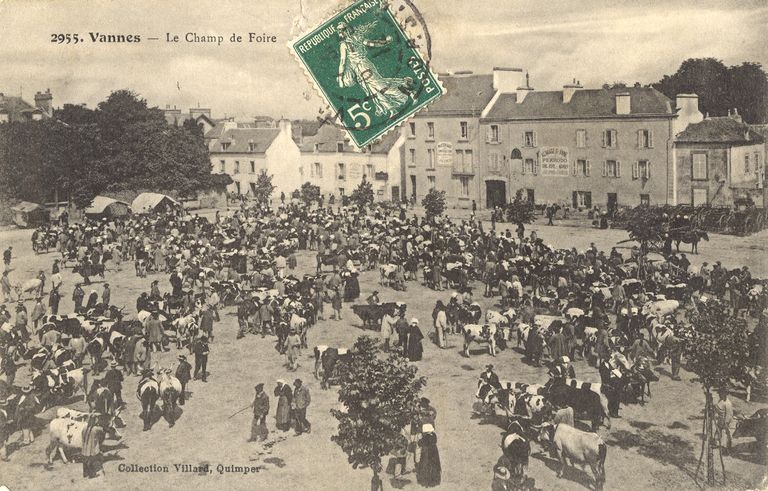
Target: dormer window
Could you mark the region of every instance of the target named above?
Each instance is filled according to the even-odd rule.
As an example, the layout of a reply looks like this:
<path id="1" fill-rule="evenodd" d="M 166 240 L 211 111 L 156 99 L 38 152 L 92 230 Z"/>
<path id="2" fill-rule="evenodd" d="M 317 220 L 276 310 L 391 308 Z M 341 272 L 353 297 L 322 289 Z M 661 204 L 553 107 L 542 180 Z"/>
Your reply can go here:
<path id="1" fill-rule="evenodd" d="M 319 152 L 319 143 L 314 143 L 314 152 Z"/>
<path id="2" fill-rule="evenodd" d="M 253 142 L 249 142 L 248 147 L 249 148 L 249 152 L 255 152 L 256 150 L 256 144 Z"/>
<path id="3" fill-rule="evenodd" d="M 227 151 L 227 150 L 230 146 L 231 143 L 229 142 L 221 142 L 221 145 L 222 151 Z"/>
<path id="4" fill-rule="evenodd" d="M 337 142 L 337 152 L 342 153 L 344 150 L 344 142 Z"/>

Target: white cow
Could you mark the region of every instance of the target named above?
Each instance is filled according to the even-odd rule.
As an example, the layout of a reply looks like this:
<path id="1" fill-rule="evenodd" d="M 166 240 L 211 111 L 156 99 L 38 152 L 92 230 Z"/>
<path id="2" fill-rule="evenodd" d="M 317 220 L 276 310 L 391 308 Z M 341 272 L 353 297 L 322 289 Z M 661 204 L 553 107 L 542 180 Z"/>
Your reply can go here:
<path id="1" fill-rule="evenodd" d="M 88 425 L 88 421 L 83 421 L 72 419 L 68 417 L 63 418 L 57 417 L 49 423 L 50 443 L 46 451 L 48 458 L 48 463 L 52 464 L 57 449 L 64 463 L 68 463 L 64 448 L 82 450 L 83 447 L 84 433 Z M 119 434 L 115 431 L 115 421 L 119 416 L 119 411 L 114 416 L 106 415 L 100 415 L 96 416 L 104 426 L 105 430 L 105 434 L 110 432 L 114 433 L 116 438 L 120 438 Z"/>
<path id="2" fill-rule="evenodd" d="M 680 306 L 680 302 L 676 300 L 659 300 L 647 302 L 643 307 L 641 312 L 646 317 L 654 316 L 658 318 L 662 318 L 675 312 Z"/>
<path id="3" fill-rule="evenodd" d="M 557 477 L 562 477 L 568 459 L 572 464 L 589 465 L 595 477 L 595 491 L 602 490 L 605 479 L 605 461 L 607 454 L 607 446 L 600 436 L 595 433 L 582 431 L 563 423 L 554 425 L 546 422 L 542 427 L 541 441 L 548 442 L 553 445 L 561 464 Z"/>

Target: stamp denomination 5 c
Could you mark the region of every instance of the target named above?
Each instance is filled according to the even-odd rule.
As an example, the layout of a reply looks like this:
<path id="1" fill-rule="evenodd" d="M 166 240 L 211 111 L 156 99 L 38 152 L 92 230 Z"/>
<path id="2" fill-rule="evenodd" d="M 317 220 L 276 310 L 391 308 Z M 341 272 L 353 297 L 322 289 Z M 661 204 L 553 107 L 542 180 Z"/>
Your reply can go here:
<path id="1" fill-rule="evenodd" d="M 353 4 L 291 43 L 290 47 L 301 62 L 313 83 L 334 112 L 336 123 L 344 127 L 355 145 L 361 148 L 373 142 L 404 120 L 442 95 L 444 90 L 427 63 L 384 2 L 377 0 L 362 0 Z"/>

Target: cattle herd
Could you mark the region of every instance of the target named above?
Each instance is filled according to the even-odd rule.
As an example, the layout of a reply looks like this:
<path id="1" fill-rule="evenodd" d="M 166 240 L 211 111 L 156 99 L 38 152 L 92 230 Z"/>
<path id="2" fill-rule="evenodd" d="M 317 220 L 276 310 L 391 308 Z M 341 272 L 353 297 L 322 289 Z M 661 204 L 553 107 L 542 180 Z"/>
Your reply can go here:
<path id="1" fill-rule="evenodd" d="M 567 461 L 590 465 L 598 490 L 605 481 L 606 444 L 595 432 L 602 425 L 609 429 L 622 404 L 644 404 L 657 377 L 652 365 L 680 359 L 679 329 L 699 302 L 729 293 L 735 314 L 760 318 L 754 336 L 753 381 L 766 377 L 759 351 L 765 344 L 766 280 L 754 279 L 746 268 L 729 271 L 720 265 L 692 272 L 684 257 L 673 255 L 655 262 L 635 248 L 625 257 L 617 251 L 555 249 L 536 237 L 484 230 L 482 222 L 406 218 L 404 210 L 363 212 L 350 209 L 315 208 L 293 203 L 275 209 L 243 206 L 229 216 L 208 220 L 180 210 L 40 228 L 32 237 L 36 254 L 55 249 L 61 258 L 52 275 L 68 265 L 88 283 L 91 277 L 131 264 L 140 279 L 150 270 L 168 275 L 169 292 L 161 293 L 157 281 L 130 306 L 113 305 L 94 290 L 72 312 L 62 313 L 52 306 L 33 331 L 7 314 L 0 329 L 3 366 L 26 364 L 29 368 L 28 388 L 0 381 L 2 437 L 24 429 L 24 410 L 32 401 L 36 413 L 59 406 L 50 426 L 49 462 L 58 452 L 66 463 L 65 448 L 83 448 L 82 435 L 92 414 L 113 437 L 119 437 L 122 376 L 115 378 L 118 365 L 126 375 L 140 375 L 136 394 L 141 403 L 145 431 L 151 428 L 157 403 L 172 427 L 190 375 L 152 363 L 152 352 L 175 349 L 180 359 L 195 355 L 197 377 L 206 342 L 215 338 L 213 324 L 222 310 L 234 307 L 239 327 L 238 339 L 250 334 L 273 338 L 276 351 L 287 352 L 293 335 L 307 349 L 307 335 L 333 300 L 360 271 L 379 271 L 379 285 L 403 293 L 413 281 L 436 291 L 449 290 L 434 312 L 445 311 L 446 324 L 435 328 L 463 336 L 462 356 L 470 358 L 483 351 L 494 357 L 505 350 L 518 350 L 531 365 L 547 364 L 550 377 L 543 385 L 488 368 L 478 380 L 475 411 L 502 420 L 504 465 L 516 476 L 523 476 L 533 441 L 554 453 L 565 467 Z M 407 303 L 370 301 L 350 307 L 365 329 L 376 331 L 406 314 Z M 333 383 L 335 368 L 349 356 L 347 347 L 314 345 L 314 373 L 325 390 Z M 762 410 L 740 425 L 736 433 L 754 436 L 764 451 L 766 411 Z M 571 361 L 581 357 L 599 370 L 601 383 L 591 383 L 578 378 Z M 296 275 L 296 253 L 315 250 L 317 268 L 310 274 Z M 477 281 L 494 308 L 484 311 L 473 297 Z M 82 393 L 90 410 L 84 413 L 65 406 Z M 592 432 L 579 429 L 565 416 L 570 410 L 572 420 L 589 422 Z M 25 290 L 43 292 L 45 277 Z"/>

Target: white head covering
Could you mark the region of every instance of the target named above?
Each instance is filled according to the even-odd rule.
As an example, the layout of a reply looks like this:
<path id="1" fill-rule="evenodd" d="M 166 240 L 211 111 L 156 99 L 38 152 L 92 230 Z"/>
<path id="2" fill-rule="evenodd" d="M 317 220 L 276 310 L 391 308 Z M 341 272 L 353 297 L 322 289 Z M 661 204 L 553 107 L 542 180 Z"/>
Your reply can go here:
<path id="1" fill-rule="evenodd" d="M 418 325 L 419 323 L 418 319 L 416 318 L 411 318 L 410 323 L 412 325 Z"/>
<path id="2" fill-rule="evenodd" d="M 425 433 L 434 432 L 434 428 L 433 425 L 429 424 L 423 424 L 422 427 L 422 433 Z"/>

